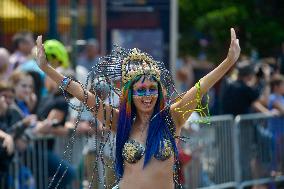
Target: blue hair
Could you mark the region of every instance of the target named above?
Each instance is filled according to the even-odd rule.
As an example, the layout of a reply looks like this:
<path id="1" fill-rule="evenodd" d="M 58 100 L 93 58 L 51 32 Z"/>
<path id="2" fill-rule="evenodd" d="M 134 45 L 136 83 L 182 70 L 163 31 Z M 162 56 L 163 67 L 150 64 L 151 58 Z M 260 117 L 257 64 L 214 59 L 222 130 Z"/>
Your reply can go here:
<path id="1" fill-rule="evenodd" d="M 167 122 L 169 111 L 160 111 L 164 108 L 165 100 L 163 96 L 161 84 L 153 77 L 158 84 L 158 90 L 159 92 L 157 101 L 154 108 L 154 111 L 151 117 L 147 134 L 145 155 L 144 162 L 144 167 L 146 167 L 149 162 L 154 155 L 158 153 L 160 148 L 164 149 L 163 139 L 169 139 L 172 145 L 175 154 L 177 157 L 177 149 L 174 137 L 174 133 L 170 131 L 170 127 Z M 118 123 L 117 127 L 116 146 L 115 165 L 115 169 L 116 175 L 119 179 L 123 176 L 124 170 L 124 161 L 122 155 L 122 151 L 125 144 L 129 138 L 130 133 L 136 113 L 136 108 L 133 102 L 132 94 L 133 84 L 137 82 L 143 75 L 139 75 L 131 81 L 128 81 L 124 86 L 122 95 L 120 100 L 119 115 Z"/>

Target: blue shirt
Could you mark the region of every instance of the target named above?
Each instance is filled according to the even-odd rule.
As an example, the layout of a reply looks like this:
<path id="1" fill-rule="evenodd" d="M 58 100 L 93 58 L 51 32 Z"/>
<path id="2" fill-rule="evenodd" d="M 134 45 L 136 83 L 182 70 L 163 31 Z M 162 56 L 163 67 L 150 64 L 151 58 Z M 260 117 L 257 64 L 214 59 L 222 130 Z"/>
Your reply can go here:
<path id="1" fill-rule="evenodd" d="M 16 103 L 22 112 L 24 116 L 25 117 L 29 115 L 30 115 L 30 111 L 27 105 L 24 101 L 16 100 Z"/>
<path id="2" fill-rule="evenodd" d="M 274 118 L 270 118 L 268 122 L 268 126 L 270 131 L 271 131 L 274 136 L 278 136 L 279 135 L 284 134 L 284 117 L 276 117 Z M 271 110 L 273 109 L 273 105 L 276 101 L 284 106 L 284 97 L 281 95 L 274 94 L 272 93 L 269 97 L 268 107 L 270 111 Z"/>

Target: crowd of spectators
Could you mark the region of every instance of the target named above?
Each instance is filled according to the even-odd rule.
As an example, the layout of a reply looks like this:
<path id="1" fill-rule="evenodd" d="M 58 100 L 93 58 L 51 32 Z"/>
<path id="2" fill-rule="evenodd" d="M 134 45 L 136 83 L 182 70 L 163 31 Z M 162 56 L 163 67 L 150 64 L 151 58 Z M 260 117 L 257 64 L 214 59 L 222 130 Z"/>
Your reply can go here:
<path id="1" fill-rule="evenodd" d="M 10 178 L 13 176 L 9 172 L 9 168 L 16 153 L 21 157 L 25 153 L 31 153 L 36 155 L 37 162 L 47 158 L 48 166 L 48 176 L 49 180 L 53 180 L 51 188 L 55 187 L 61 178 L 59 188 L 63 188 L 74 183 L 76 172 L 73 166 L 67 161 L 62 159 L 55 151 L 55 137 L 60 137 L 69 136 L 74 129 L 75 124 L 76 112 L 72 112 L 58 86 L 37 67 L 35 58 L 36 48 L 33 34 L 28 31 L 23 31 L 15 34 L 11 40 L 13 49 L 11 54 L 5 47 L 0 47 L 0 153 L 0 188 L 15 188 L 15 179 L 19 179 L 19 187 L 22 189 L 26 188 L 29 189 L 36 188 L 36 180 L 34 175 L 39 173 L 33 173 L 30 167 L 21 164 L 18 178 Z M 98 45 L 95 39 L 87 40 L 85 49 L 78 58 L 78 67 L 74 70 L 66 68 L 68 64 L 68 53 L 63 44 L 55 40 L 51 40 L 46 43 L 46 47 L 49 48 L 47 56 L 51 64 L 63 74 L 67 76 L 73 77 L 77 76 L 83 83 L 85 78 L 79 78 L 86 75 L 98 60 Z M 82 135 L 86 135 L 91 133 L 90 121 L 92 116 L 88 115 L 86 119 L 82 119 L 77 128 L 77 134 Z M 36 138 L 48 136 L 46 149 L 41 149 L 39 154 L 36 149 L 29 146 L 30 141 Z M 62 168 L 59 171 L 57 177 L 53 178 L 60 164 Z M 67 172 L 63 173 L 66 167 L 68 167 Z M 85 167 L 92 167 L 91 163 Z M 53 46 L 57 48 L 52 50 Z M 38 169 L 36 171 L 43 171 Z M 63 174 L 65 175 L 62 179 Z"/>

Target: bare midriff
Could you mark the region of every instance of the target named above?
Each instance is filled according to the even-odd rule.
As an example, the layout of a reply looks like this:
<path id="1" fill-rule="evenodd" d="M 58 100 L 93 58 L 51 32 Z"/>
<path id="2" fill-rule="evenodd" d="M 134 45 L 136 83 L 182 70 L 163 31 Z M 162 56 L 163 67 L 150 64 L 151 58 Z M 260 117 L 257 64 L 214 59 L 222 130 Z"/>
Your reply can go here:
<path id="1" fill-rule="evenodd" d="M 174 189 L 173 172 L 173 170 L 174 158 L 172 157 L 167 160 L 163 161 L 156 160 L 155 158 L 152 158 L 148 165 L 143 169 L 144 158 L 143 158 L 138 162 L 134 164 L 130 164 L 125 162 L 124 170 L 124 174 L 123 177 L 119 183 L 119 188 L 122 189 L 157 189 Z"/>

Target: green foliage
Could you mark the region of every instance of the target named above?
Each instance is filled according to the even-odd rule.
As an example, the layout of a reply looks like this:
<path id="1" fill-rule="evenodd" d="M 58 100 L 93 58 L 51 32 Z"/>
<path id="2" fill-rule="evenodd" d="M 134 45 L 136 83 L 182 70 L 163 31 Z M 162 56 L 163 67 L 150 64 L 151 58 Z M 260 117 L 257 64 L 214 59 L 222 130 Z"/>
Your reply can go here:
<path id="1" fill-rule="evenodd" d="M 237 33 L 243 53 L 249 54 L 252 49 L 257 49 L 261 56 L 266 56 L 275 55 L 276 50 L 279 49 L 281 42 L 284 41 L 284 24 L 283 17 L 284 12 L 282 2 L 276 0 L 272 3 L 261 0 L 184 0 L 179 0 L 179 25 L 180 35 L 179 46 L 181 55 L 188 54 L 197 55 L 201 50 L 199 43 L 200 39 L 205 38 L 209 41 L 209 45 L 206 51 L 210 59 L 214 61 L 219 60 L 225 56 L 230 42 L 230 27 L 234 27 Z"/>

